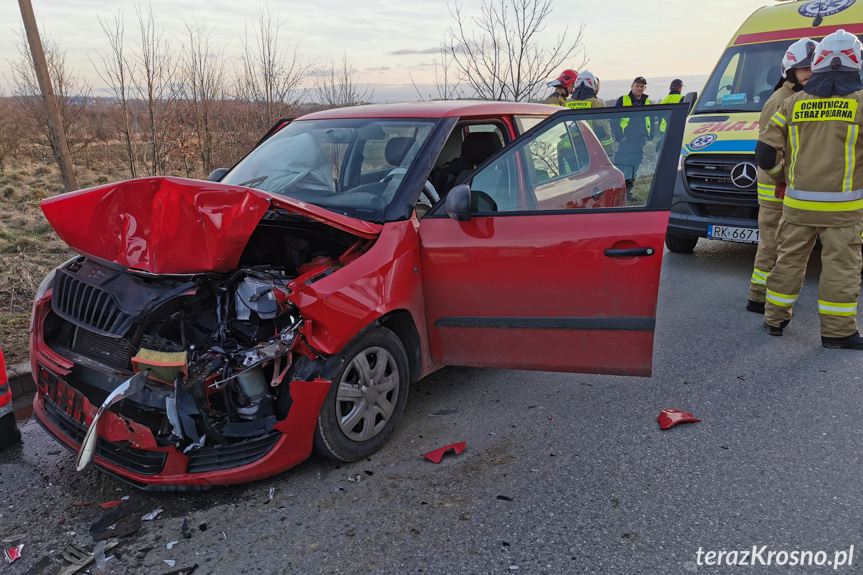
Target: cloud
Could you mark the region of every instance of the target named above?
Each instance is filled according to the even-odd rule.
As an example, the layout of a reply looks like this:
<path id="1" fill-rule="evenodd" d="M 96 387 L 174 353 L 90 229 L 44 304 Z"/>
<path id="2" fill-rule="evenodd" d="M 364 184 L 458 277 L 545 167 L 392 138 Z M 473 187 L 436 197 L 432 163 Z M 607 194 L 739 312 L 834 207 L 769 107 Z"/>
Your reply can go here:
<path id="1" fill-rule="evenodd" d="M 377 67 L 374 67 L 366 68 L 365 72 L 382 72 L 391 70 L 391 67 L 387 66 L 381 66 Z"/>
<path id="2" fill-rule="evenodd" d="M 414 49 L 401 49 L 389 52 L 388 55 L 402 55 L 425 54 L 436 54 L 440 52 L 440 47 L 434 47 L 420 50 Z"/>

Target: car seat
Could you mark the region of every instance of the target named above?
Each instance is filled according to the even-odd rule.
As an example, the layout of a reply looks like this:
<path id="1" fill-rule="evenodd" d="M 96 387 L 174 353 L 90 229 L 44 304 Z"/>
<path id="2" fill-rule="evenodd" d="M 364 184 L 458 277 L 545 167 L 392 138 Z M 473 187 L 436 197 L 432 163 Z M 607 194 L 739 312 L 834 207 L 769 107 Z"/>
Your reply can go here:
<path id="1" fill-rule="evenodd" d="M 782 76 L 780 66 L 774 65 L 770 67 L 764 81 L 770 88 L 759 93 L 759 103 L 763 106 L 775 90 L 774 86 L 776 86 Z"/>
<path id="2" fill-rule="evenodd" d="M 471 171 L 490 157 L 503 147 L 500 136 L 494 132 L 471 132 L 466 135 L 462 144 L 461 155 L 450 161 L 448 165 L 443 166 L 445 179 L 440 187 L 436 186 L 440 192 L 444 193 L 462 181 Z"/>
<path id="3" fill-rule="evenodd" d="M 386 142 L 385 151 L 385 158 L 388 164 L 398 167 L 402 163 L 415 142 L 415 138 L 411 137 L 393 137 Z"/>

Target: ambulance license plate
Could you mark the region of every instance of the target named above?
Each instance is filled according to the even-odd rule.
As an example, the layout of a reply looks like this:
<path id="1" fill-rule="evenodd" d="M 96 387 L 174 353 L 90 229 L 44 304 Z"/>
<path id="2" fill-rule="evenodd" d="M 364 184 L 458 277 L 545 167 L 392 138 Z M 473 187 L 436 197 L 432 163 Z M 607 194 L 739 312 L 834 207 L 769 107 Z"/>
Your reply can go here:
<path id="1" fill-rule="evenodd" d="M 747 243 L 759 243 L 759 230 L 756 228 L 730 227 L 726 226 L 708 225 L 708 238 Z"/>

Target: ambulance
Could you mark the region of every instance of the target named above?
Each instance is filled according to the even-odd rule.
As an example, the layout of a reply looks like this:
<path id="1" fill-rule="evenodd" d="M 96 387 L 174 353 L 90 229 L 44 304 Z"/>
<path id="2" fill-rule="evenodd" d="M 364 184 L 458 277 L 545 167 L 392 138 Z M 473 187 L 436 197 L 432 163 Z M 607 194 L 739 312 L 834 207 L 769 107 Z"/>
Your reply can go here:
<path id="1" fill-rule="evenodd" d="M 753 243 L 758 243 L 756 166 L 754 151 L 759 132 L 759 118 L 761 109 L 781 77 L 780 64 L 787 47 L 797 39 L 808 37 L 817 41 L 840 28 L 863 37 L 863 0 L 777 0 L 777 4 L 758 9 L 742 25 L 732 39 L 696 100 L 694 94 L 687 94 L 686 101 L 696 101 L 688 118 L 676 181 L 666 244 L 670 251 L 691 254 L 700 238 Z"/>

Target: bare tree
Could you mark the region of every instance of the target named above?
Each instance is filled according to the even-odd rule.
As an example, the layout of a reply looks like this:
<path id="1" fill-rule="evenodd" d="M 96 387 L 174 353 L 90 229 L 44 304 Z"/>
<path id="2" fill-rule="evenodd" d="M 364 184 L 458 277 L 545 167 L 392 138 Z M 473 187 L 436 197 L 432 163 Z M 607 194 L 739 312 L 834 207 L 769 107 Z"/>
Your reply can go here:
<path id="1" fill-rule="evenodd" d="M 454 58 L 446 45 L 441 45 L 439 57 L 434 61 L 435 78 L 434 87 L 437 94 L 424 97 L 410 72 L 409 73 L 413 86 L 420 100 L 432 99 L 437 100 L 443 100 L 464 99 L 463 88 L 456 78 L 453 70 Z"/>
<path id="2" fill-rule="evenodd" d="M 180 114 L 178 119 L 181 123 L 192 121 L 198 148 L 198 152 L 204 173 L 209 173 L 214 168 L 215 136 L 215 129 L 217 125 L 216 110 L 219 102 L 225 95 L 223 79 L 225 66 L 224 48 L 210 46 L 212 30 L 208 30 L 198 23 L 186 24 L 188 43 L 185 47 L 183 62 L 184 94 L 191 108 L 190 114 Z"/>
<path id="3" fill-rule="evenodd" d="M 251 34 L 246 30 L 241 57 L 241 69 L 237 74 L 238 80 L 235 90 L 237 99 L 249 102 L 263 129 L 269 128 L 279 119 L 293 114 L 296 107 L 304 95 L 302 84 L 308 73 L 310 66 L 300 57 L 297 44 L 286 50 L 278 41 L 283 22 L 279 21 L 278 14 L 273 15 L 266 4 L 258 7 L 254 28 Z"/>
<path id="4" fill-rule="evenodd" d="M 109 54 L 99 54 L 99 63 L 93 62 L 98 75 L 108 86 L 113 93 L 117 106 L 115 110 L 116 124 L 122 136 L 127 165 L 132 178 L 138 177 L 135 147 L 135 135 L 133 131 L 129 100 L 130 92 L 130 86 L 134 85 L 135 68 L 134 62 L 130 63 L 125 52 L 125 29 L 122 15 L 119 11 L 113 18 L 113 22 L 97 17 L 101 27 L 107 39 L 110 50 Z"/>
<path id="5" fill-rule="evenodd" d="M 140 5 L 135 6 L 140 32 L 136 56 L 139 72 L 140 83 L 138 89 L 147 109 L 147 124 L 149 165 L 145 162 L 149 174 L 154 175 L 165 174 L 167 169 L 167 157 L 168 135 L 171 128 L 169 119 L 176 104 L 178 91 L 173 81 L 178 66 L 177 59 L 172 57 L 169 43 L 163 36 L 163 31 L 158 29 L 151 3 L 145 9 Z"/>
<path id="6" fill-rule="evenodd" d="M 357 79 L 357 73 L 345 52 L 342 61 L 337 70 L 336 63 L 332 62 L 329 70 L 323 71 L 314 82 L 317 102 L 324 108 L 333 108 L 354 106 L 370 103 L 375 95 L 373 89 L 360 86 Z"/>
<path id="7" fill-rule="evenodd" d="M 581 24 L 574 39 L 568 39 L 569 29 L 548 45 L 543 44 L 541 37 L 553 8 L 553 0 L 482 0 L 481 15 L 468 17 L 459 3 L 449 8 L 456 24 L 449 29 L 445 46 L 459 74 L 459 80 L 471 89 L 476 97 L 489 100 L 525 101 L 537 98 L 547 78 L 565 61 L 580 58 L 580 64 L 568 66 L 579 69 L 585 63 L 582 39 L 585 24 Z"/>
<path id="8" fill-rule="evenodd" d="M 45 37 L 42 42 L 57 104 L 66 136 L 67 144 L 73 155 L 86 149 L 93 137 L 85 128 L 85 115 L 91 95 L 91 87 L 69 69 L 66 63 L 66 55 L 57 42 L 49 37 Z M 25 33 L 22 29 L 18 34 L 17 48 L 19 57 L 10 63 L 12 70 L 12 92 L 15 102 L 23 112 L 40 129 L 25 131 L 25 138 L 44 149 L 53 150 L 53 144 L 39 86 Z"/>
<path id="9" fill-rule="evenodd" d="M 8 160 L 16 157 L 20 152 L 23 146 L 25 128 L 22 116 L 19 111 L 15 109 L 15 105 L 13 101 L 4 94 L 0 94 L 0 172 L 5 172 L 7 166 Z"/>

